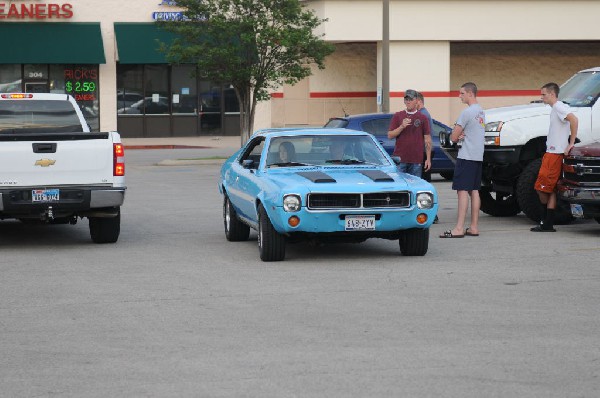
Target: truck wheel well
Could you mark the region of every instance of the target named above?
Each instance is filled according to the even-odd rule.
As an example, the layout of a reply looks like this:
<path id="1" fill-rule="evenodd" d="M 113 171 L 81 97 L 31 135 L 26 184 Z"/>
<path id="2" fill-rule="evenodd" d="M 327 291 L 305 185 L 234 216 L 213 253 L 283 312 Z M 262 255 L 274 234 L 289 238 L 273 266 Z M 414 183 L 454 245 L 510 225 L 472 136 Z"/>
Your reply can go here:
<path id="1" fill-rule="evenodd" d="M 520 163 L 527 164 L 533 160 L 537 159 L 542 157 L 546 150 L 546 136 L 540 136 L 532 139 L 525 144 L 521 152 L 520 157 Z"/>

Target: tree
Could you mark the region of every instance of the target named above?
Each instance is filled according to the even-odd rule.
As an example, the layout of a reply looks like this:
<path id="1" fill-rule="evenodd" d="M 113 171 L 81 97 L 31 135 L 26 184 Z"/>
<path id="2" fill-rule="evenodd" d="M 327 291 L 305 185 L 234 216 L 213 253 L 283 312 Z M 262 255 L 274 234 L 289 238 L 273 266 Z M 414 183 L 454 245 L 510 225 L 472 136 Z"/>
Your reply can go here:
<path id="1" fill-rule="evenodd" d="M 178 21 L 160 22 L 162 27 L 178 36 L 168 48 L 163 42 L 162 47 L 168 61 L 175 64 L 194 63 L 201 77 L 212 81 L 232 84 L 240 105 L 240 125 L 242 144 L 246 141 L 253 129 L 256 106 L 259 101 L 270 99 L 269 90 L 279 87 L 283 84 L 294 84 L 311 75 L 311 64 L 324 70 L 324 58 L 334 51 L 334 47 L 315 34 L 315 29 L 327 20 L 317 18 L 311 10 L 306 8 L 297 0 L 177 0 L 177 5 L 183 8 L 183 18 Z"/>

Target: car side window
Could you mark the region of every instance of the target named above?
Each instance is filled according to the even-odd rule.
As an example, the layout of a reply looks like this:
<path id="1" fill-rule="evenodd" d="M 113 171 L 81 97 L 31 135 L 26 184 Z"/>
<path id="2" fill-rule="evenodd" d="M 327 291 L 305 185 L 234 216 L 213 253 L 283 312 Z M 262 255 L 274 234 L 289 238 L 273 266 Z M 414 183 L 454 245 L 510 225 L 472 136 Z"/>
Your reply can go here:
<path id="1" fill-rule="evenodd" d="M 243 164 L 245 160 L 252 160 L 252 165 L 248 168 L 257 169 L 260 163 L 262 151 L 263 151 L 265 139 L 264 137 L 258 137 L 252 141 L 248 146 L 246 150 L 239 160 L 240 164 Z"/>
<path id="2" fill-rule="evenodd" d="M 380 119 L 374 119 L 365 121 L 361 123 L 362 130 L 367 132 L 376 136 L 387 136 L 389 128 L 391 118 L 384 118 Z"/>

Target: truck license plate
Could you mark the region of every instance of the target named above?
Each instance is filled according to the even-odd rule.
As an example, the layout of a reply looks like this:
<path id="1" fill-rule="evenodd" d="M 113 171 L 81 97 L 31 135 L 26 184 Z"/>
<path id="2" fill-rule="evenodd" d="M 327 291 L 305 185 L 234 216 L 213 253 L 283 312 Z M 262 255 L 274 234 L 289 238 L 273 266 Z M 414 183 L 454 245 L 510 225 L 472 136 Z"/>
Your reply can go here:
<path id="1" fill-rule="evenodd" d="M 37 189 L 32 191 L 32 202 L 54 202 L 59 201 L 59 189 Z"/>
<path id="2" fill-rule="evenodd" d="M 345 218 L 345 231 L 366 230 L 375 230 L 375 215 L 346 215 Z"/>
<path id="3" fill-rule="evenodd" d="M 581 205 L 577 204 L 570 204 L 571 209 L 571 213 L 573 217 L 578 218 L 582 218 L 583 216 L 583 210 Z"/>

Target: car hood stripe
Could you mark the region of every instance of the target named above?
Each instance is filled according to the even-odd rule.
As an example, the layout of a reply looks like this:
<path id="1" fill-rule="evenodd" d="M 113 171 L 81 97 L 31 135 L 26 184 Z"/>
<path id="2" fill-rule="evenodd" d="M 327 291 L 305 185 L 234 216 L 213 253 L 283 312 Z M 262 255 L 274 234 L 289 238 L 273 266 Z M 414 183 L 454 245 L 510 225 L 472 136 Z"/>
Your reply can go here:
<path id="1" fill-rule="evenodd" d="M 298 172 L 297 174 L 315 183 L 333 183 L 337 182 L 336 180 L 327 174 L 320 171 L 310 171 L 308 172 Z"/>

